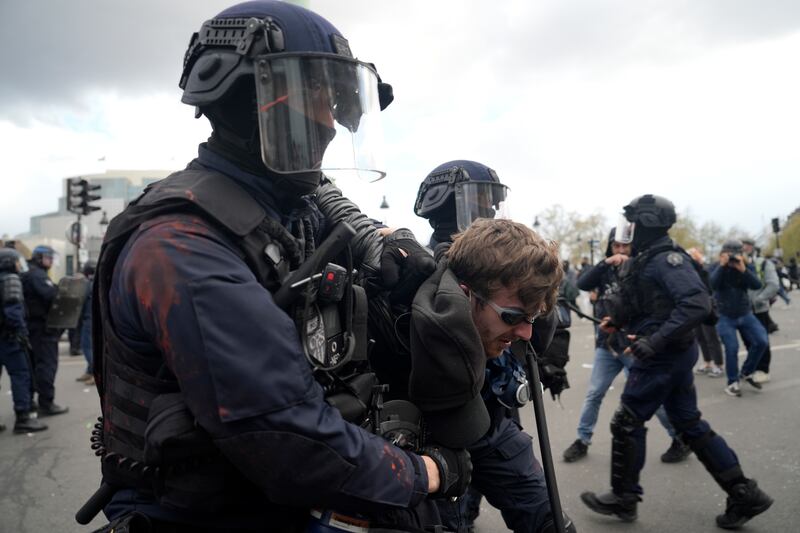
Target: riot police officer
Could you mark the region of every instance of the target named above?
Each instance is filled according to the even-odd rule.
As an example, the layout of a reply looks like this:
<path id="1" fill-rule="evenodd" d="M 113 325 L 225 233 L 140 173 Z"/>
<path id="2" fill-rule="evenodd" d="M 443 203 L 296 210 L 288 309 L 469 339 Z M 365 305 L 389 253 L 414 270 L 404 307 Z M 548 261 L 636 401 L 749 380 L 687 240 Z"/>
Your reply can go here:
<path id="1" fill-rule="evenodd" d="M 44 430 L 48 427 L 37 419 L 31 417 L 31 371 L 27 353 L 28 333 L 24 317 L 24 309 L 22 283 L 18 275 L 21 269 L 21 257 L 14 249 L 2 248 L 0 252 L 0 366 L 5 367 L 9 374 L 16 419 L 14 427 L 14 433 L 24 433 Z"/>
<path id="2" fill-rule="evenodd" d="M 612 442 L 611 491 L 603 494 L 584 492 L 580 498 L 593 511 L 631 521 L 637 519 L 637 502 L 641 500 L 642 488 L 639 482 L 639 474 L 644 464 L 646 430 L 644 426 L 662 403 L 682 441 L 688 445 L 715 480 L 728 494 L 725 512 L 715 518 L 719 528 L 734 529 L 768 509 L 773 500 L 758 487 L 755 481 L 744 476 L 736 455 L 723 438 L 714 432 L 698 410 L 692 370 L 699 354 L 693 331 L 700 322 L 713 320 L 710 296 L 688 255 L 671 240 L 666 232 L 677 221 L 674 205 L 664 197 L 647 194 L 636 198 L 624 207 L 624 215 L 633 233 L 633 258 L 624 263 L 620 273 L 620 288 L 616 298 L 607 299 L 609 316 L 604 318 L 605 328 L 625 327 L 633 344 L 626 350 L 635 358 L 621 398 L 621 403 L 611 421 Z"/>
<path id="3" fill-rule="evenodd" d="M 51 306 L 58 292 L 56 285 L 51 281 L 47 273 L 53 263 L 55 252 L 51 247 L 44 245 L 34 247 L 29 265 L 29 270 L 22 277 L 27 315 L 27 320 L 30 338 L 35 389 L 38 394 L 38 416 L 49 416 L 63 414 L 69 411 L 68 407 L 59 405 L 54 402 L 55 394 L 55 380 L 58 364 L 58 342 L 61 332 L 47 326 L 47 317 Z"/>
<path id="4" fill-rule="evenodd" d="M 462 526 L 469 528 L 478 514 L 482 495 L 501 512 L 507 526 L 515 532 L 554 532 L 548 496 L 542 468 L 533 453 L 530 436 L 520 429 L 517 408 L 527 403 L 527 395 L 519 393 L 528 389 L 524 367 L 508 349 L 501 355 L 486 362 L 486 376 L 481 393 L 490 417 L 490 427 L 486 434 L 469 447 L 473 460 L 473 482 L 466 496 L 457 503 L 438 502 L 445 526 L 455 530 Z M 454 160 L 439 165 L 429 173 L 420 185 L 414 208 L 416 215 L 427 219 L 434 230 L 429 246 L 439 254 L 452 243 L 454 235 L 465 230 L 477 218 L 505 218 L 509 215 L 506 205 L 508 187 L 501 183 L 496 172 L 484 164 L 467 160 Z M 550 360 L 540 363 L 543 382 L 555 394 L 560 393 L 566 380 L 565 359 L 556 368 Z M 548 331 L 548 339 L 552 338 L 555 312 L 547 320 L 537 319 L 534 337 L 543 329 Z M 568 531 L 577 531 L 568 519 Z M 538 353 L 546 353 L 543 346 Z"/>
<path id="5" fill-rule="evenodd" d="M 397 447 L 363 429 L 371 424 L 362 414 L 371 401 L 360 399 L 361 374 L 343 375 L 344 363 L 365 347 L 353 322 L 358 321 L 359 298 L 348 269 L 332 269 L 322 278 L 314 272 L 290 285 L 287 276 L 317 262 L 341 226 L 339 215 L 357 224 L 367 219 L 335 195 L 315 198 L 332 151 L 331 167 L 378 170 L 364 149 L 380 110 L 391 102 L 391 88 L 381 82 L 373 65 L 355 60 L 344 36 L 324 18 L 299 6 L 279 1 L 255 1 L 234 5 L 205 23 L 188 45 L 181 82 L 184 101 L 210 120 L 213 133 L 187 168 L 152 186 L 109 225 L 97 267 L 93 298 L 94 371 L 104 416 L 92 439 L 102 460 L 103 482 L 98 496 L 113 527 L 147 522 L 154 531 L 304 531 L 311 513 L 326 521 L 330 509 L 378 524 L 417 530 L 427 525 L 408 512 L 429 496 L 453 497 L 465 491 L 470 466 L 466 452 L 435 446 L 416 454 Z M 373 227 L 362 226 L 352 246 L 355 256 L 382 258 L 371 270 L 390 274 L 393 281 L 408 274 L 409 265 L 396 261 L 426 253 L 406 236 L 390 240 L 377 254 L 357 252 L 364 242 L 382 244 Z M 354 414 L 332 407 L 332 392 L 357 393 Z M 338 322 L 321 313 L 324 282 L 326 300 L 343 318 Z M 343 162 L 340 157 L 355 155 L 357 161 Z"/>

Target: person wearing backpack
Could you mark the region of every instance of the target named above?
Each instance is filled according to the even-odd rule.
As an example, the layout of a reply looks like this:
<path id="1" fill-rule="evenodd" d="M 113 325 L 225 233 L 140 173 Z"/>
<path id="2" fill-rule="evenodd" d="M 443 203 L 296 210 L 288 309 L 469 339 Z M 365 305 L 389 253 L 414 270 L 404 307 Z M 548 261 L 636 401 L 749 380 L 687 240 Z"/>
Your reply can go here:
<path id="1" fill-rule="evenodd" d="M 766 331 L 770 332 L 770 324 L 774 324 L 769 314 L 770 306 L 775 300 L 778 293 L 780 280 L 773 262 L 757 253 L 755 247 L 755 242 L 749 238 L 742 238 L 743 252 L 751 259 L 758 277 L 762 284 L 761 289 L 747 291 L 751 301 L 753 314 L 764 327 Z M 769 370 L 770 372 L 771 353 L 768 335 L 766 346 L 753 375 L 754 382 L 763 383 L 770 381 Z M 745 345 L 749 347 L 749 339 L 743 338 Z"/>

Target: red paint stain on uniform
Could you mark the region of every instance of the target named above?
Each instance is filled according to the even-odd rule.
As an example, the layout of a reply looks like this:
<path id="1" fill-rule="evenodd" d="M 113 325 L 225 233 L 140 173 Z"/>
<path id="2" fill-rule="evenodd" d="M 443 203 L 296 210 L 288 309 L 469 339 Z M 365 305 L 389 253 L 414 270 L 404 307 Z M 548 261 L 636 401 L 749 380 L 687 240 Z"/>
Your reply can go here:
<path id="1" fill-rule="evenodd" d="M 388 443 L 384 443 L 383 448 L 383 454 L 385 458 L 389 460 L 389 464 L 390 468 L 399 482 L 406 487 L 412 487 L 414 483 L 413 476 L 405 466 L 408 459 L 401 451 Z"/>
<path id="2" fill-rule="evenodd" d="M 155 321 L 158 332 L 157 344 L 166 357 L 173 359 L 175 355 L 168 322 L 170 311 L 181 304 L 181 297 L 176 287 L 187 280 L 180 279 L 174 266 L 176 252 L 183 254 L 189 254 L 187 246 L 177 238 L 201 238 L 208 233 L 208 229 L 192 220 L 173 219 L 148 228 L 147 245 L 134 246 L 128 260 L 137 280 L 135 287 L 137 297 L 141 306 L 148 311 Z"/>

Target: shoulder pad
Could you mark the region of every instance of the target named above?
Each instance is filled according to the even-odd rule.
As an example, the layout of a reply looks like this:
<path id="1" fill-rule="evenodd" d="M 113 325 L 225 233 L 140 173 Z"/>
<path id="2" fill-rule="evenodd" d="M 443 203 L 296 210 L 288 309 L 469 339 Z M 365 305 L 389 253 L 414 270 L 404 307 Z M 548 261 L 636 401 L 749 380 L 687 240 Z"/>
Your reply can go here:
<path id="1" fill-rule="evenodd" d="M 679 252 L 671 252 L 667 254 L 666 259 L 667 263 L 674 267 L 682 265 L 684 261 L 683 255 Z"/>

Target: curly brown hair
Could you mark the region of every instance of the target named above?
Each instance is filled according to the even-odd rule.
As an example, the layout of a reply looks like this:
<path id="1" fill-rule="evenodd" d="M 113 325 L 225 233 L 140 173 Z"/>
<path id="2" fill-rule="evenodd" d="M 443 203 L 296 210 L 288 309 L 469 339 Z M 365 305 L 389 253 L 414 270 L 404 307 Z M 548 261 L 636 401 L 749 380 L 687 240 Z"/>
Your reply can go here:
<path id="1" fill-rule="evenodd" d="M 522 224 L 502 219 L 478 219 L 465 231 L 455 236 L 453 243 L 447 252 L 448 266 L 462 282 L 478 293 L 490 298 L 501 286 L 516 291 L 519 298 L 528 311 L 547 313 L 554 307 L 563 273 L 557 242 L 543 239 L 538 233 Z"/>

